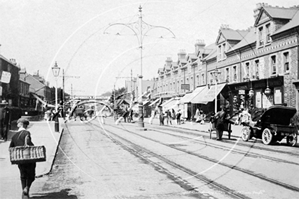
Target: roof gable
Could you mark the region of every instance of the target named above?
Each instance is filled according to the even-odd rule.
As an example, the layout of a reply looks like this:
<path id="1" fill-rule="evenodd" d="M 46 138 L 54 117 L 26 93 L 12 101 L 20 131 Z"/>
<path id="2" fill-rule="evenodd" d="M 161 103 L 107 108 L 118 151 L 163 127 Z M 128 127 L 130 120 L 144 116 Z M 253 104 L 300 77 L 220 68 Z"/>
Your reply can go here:
<path id="1" fill-rule="evenodd" d="M 256 42 L 256 39 L 255 28 L 251 28 L 249 33 L 245 36 L 243 40 L 242 40 L 238 43 L 232 48 L 227 52 L 231 52 L 246 46 L 249 45 L 250 45 Z"/>
<path id="2" fill-rule="evenodd" d="M 291 21 L 287 23 L 287 24 L 283 26 L 275 32 L 271 35 L 273 35 L 286 31 L 299 26 L 299 10 L 294 16 Z"/>
<path id="3" fill-rule="evenodd" d="M 247 33 L 248 35 L 249 30 L 235 30 L 227 28 L 221 28 L 219 32 L 219 34 L 216 41 L 216 44 L 218 44 L 226 40 L 228 41 L 229 40 L 233 40 L 238 41 L 242 40 L 245 36 Z"/>
<path id="4" fill-rule="evenodd" d="M 294 15 L 298 12 L 299 8 L 297 7 L 285 8 L 281 7 L 277 7 L 265 6 L 260 9 L 260 12 L 257 18 L 256 18 L 254 26 L 257 27 L 258 25 L 263 23 L 269 20 L 276 19 L 292 19 Z"/>

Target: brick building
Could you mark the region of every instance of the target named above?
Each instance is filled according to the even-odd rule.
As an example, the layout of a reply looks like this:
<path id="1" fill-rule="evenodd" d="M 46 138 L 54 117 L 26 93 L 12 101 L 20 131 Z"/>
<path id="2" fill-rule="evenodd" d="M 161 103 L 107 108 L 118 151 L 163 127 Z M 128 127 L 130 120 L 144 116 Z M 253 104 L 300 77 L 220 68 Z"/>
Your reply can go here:
<path id="1" fill-rule="evenodd" d="M 0 101 L 4 100 L 8 102 L 9 106 L 13 106 L 17 107 L 19 102 L 19 70 L 20 70 L 16 63 L 15 59 L 7 60 L 4 56 L 0 55 Z"/>
<path id="2" fill-rule="evenodd" d="M 259 108 L 267 108 L 272 105 L 279 104 L 298 108 L 299 104 L 299 92 L 298 88 L 299 76 L 299 7 L 292 7 L 288 8 L 278 7 L 273 7 L 266 4 L 258 4 L 254 12 L 255 25 L 244 30 L 235 30 L 231 29 L 227 26 L 222 26 L 219 30 L 216 42 L 210 45 L 206 46 L 203 41 L 198 41 L 195 45 L 195 52 L 191 53 L 187 53 L 182 50 L 178 53 L 178 60 L 175 62 L 168 58 L 163 68 L 159 69 L 155 84 L 157 87 L 154 91 L 153 96 L 162 96 L 162 93 L 173 93 L 173 96 L 183 96 L 182 101 L 192 115 L 195 111 L 196 107 L 201 107 L 208 112 L 213 110 L 215 105 L 214 100 L 217 96 L 218 107 L 223 104 L 230 103 L 233 112 L 242 105 L 247 107 L 252 106 Z"/>

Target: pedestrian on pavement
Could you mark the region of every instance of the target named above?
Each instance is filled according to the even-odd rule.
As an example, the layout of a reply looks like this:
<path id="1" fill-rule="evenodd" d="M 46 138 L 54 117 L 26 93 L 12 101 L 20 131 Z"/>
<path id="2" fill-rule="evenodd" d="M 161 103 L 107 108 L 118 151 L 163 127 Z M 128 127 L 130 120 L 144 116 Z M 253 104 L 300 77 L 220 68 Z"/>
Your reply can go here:
<path id="1" fill-rule="evenodd" d="M 165 114 L 166 120 L 167 125 L 170 125 L 168 124 L 172 125 L 171 119 L 172 121 L 171 115 L 171 111 L 170 110 L 166 110 Z"/>
<path id="2" fill-rule="evenodd" d="M 32 146 L 34 145 L 31 140 L 30 132 L 27 129 L 29 122 L 27 119 L 21 118 L 17 121 L 18 132 L 12 137 L 12 140 L 9 147 L 26 146 Z M 21 164 L 17 164 L 20 171 L 20 176 L 22 188 L 22 195 L 30 197 L 29 196 L 29 191 L 32 183 L 35 179 L 35 173 L 36 163 L 25 163 Z"/>
<path id="3" fill-rule="evenodd" d="M 161 106 L 157 107 L 159 108 L 159 117 L 160 125 L 164 125 L 164 113 Z"/>
<path id="4" fill-rule="evenodd" d="M 156 114 L 157 108 L 156 108 L 152 110 L 151 113 L 151 117 L 149 119 L 149 124 L 152 124 L 153 120 L 154 119 Z"/>
<path id="5" fill-rule="evenodd" d="M 224 122 L 226 115 L 225 109 L 224 106 L 221 106 L 221 110 L 215 114 L 217 115 L 213 116 L 215 117 L 215 123 L 217 138 L 217 140 L 222 140 L 222 137 L 225 126 Z"/>
<path id="6" fill-rule="evenodd" d="M 200 122 L 200 112 L 198 108 L 197 107 L 194 117 L 195 122 Z"/>
<path id="7" fill-rule="evenodd" d="M 176 114 L 177 125 L 180 125 L 181 123 L 181 111 L 179 108 Z"/>
<path id="8" fill-rule="evenodd" d="M 0 103 L 0 133 L 1 139 L 5 140 L 6 142 L 7 138 L 7 135 L 9 127 L 9 122 L 10 112 L 8 106 L 7 108 L 8 103 L 4 100 Z"/>

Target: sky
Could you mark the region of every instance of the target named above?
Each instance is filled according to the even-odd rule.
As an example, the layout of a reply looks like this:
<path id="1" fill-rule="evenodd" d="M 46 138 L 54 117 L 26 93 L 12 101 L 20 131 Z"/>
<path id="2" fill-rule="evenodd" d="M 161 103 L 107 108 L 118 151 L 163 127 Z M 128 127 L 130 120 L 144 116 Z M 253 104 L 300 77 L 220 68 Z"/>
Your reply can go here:
<path id="1" fill-rule="evenodd" d="M 38 73 L 42 76 L 54 87 L 56 82 L 58 87 L 62 87 L 62 77 L 54 78 L 51 69 L 56 61 L 65 75 L 65 92 L 76 95 L 100 95 L 115 88 L 125 87 L 125 81 L 142 74 L 144 80 L 151 79 L 157 76 L 158 69 L 163 67 L 167 57 L 171 57 L 173 61 L 177 61 L 178 53 L 182 48 L 188 53 L 194 53 L 194 45 L 198 39 L 203 40 L 207 46 L 216 41 L 221 24 L 227 24 L 230 28 L 242 30 L 254 25 L 253 9 L 255 9 L 257 3 L 263 2 L 273 6 L 288 7 L 300 4 L 297 0 L 209 0 L 164 0 L 159 1 L 143 0 L 59 0 L 0 0 L 0 53 L 8 59 L 13 58 L 30 74 Z M 140 43 L 137 37 L 128 25 L 138 21 L 138 7 L 142 5 L 142 20 L 151 26 L 151 30 L 143 37 L 142 62 L 141 57 Z M 137 26 L 131 26 L 134 30 Z"/>

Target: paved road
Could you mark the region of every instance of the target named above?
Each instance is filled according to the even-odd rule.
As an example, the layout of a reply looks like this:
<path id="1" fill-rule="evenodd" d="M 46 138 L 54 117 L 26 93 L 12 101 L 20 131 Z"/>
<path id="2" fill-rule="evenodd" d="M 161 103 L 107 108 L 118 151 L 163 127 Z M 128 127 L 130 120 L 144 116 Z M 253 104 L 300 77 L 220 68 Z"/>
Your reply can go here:
<path id="1" fill-rule="evenodd" d="M 255 140 L 247 143 L 239 142 L 236 130 L 233 139 L 220 142 L 210 139 L 208 133 L 204 131 L 195 131 L 192 124 L 168 127 L 161 127 L 155 124 L 147 125 L 147 131 L 141 131 L 136 124 L 123 124 L 115 125 L 112 120 L 106 118 L 105 125 L 101 126 L 97 121 L 87 124 L 83 124 L 78 121 L 68 123 L 61 140 L 60 149 L 56 158 L 52 174 L 36 180 L 32 189 L 32 198 L 177 198 L 297 198 L 299 194 L 299 153 L 298 149 L 284 145 L 266 146 Z M 200 127 L 195 125 L 196 129 L 205 127 Z"/>

